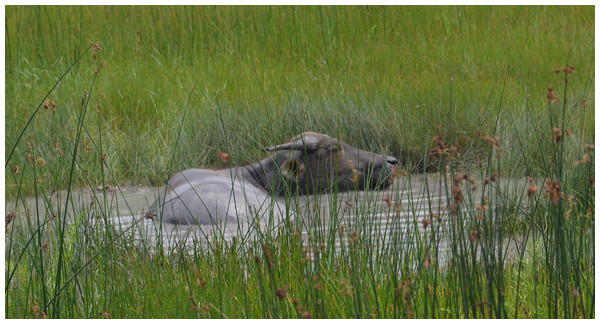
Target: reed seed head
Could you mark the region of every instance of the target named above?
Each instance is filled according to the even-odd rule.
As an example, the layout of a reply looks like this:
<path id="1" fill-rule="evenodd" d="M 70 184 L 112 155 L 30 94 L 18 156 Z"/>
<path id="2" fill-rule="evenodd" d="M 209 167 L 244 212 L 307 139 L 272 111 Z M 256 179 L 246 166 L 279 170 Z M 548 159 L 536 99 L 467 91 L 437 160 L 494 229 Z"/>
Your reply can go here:
<path id="1" fill-rule="evenodd" d="M 496 182 L 499 176 L 499 175 L 496 171 L 494 172 L 493 173 L 490 179 L 492 182 Z"/>
<path id="2" fill-rule="evenodd" d="M 43 166 L 47 164 L 47 162 L 40 156 L 35 162 L 35 164 L 40 165 L 38 166 Z"/>
<path id="3" fill-rule="evenodd" d="M 38 319 L 47 319 L 48 317 L 37 303 L 38 302 L 34 300 L 33 303 L 34 304 L 31 309 L 30 312 Z"/>
<path id="4" fill-rule="evenodd" d="M 453 199 L 455 204 L 461 204 L 464 199 L 464 197 L 462 189 L 457 185 L 452 188 Z"/>
<path id="5" fill-rule="evenodd" d="M 474 226 L 471 231 L 470 234 L 470 239 L 472 243 L 476 242 L 479 238 L 479 233 L 476 226 Z"/>
<path id="6" fill-rule="evenodd" d="M 217 155 L 219 160 L 224 163 L 226 163 L 230 161 L 231 157 L 229 154 L 219 151 L 217 151 Z"/>
<path id="7" fill-rule="evenodd" d="M 557 97 L 556 96 L 551 85 L 548 85 L 547 90 L 548 90 L 547 95 L 547 99 L 549 103 L 559 102 L 557 101 L 561 100 Z"/>
<path id="8" fill-rule="evenodd" d="M 154 218 L 156 215 L 156 213 L 152 212 L 148 212 L 143 216 L 147 219 L 155 220 L 154 219 Z"/>
<path id="9" fill-rule="evenodd" d="M 97 58 L 97 51 L 98 53 L 101 49 L 102 50 L 100 46 L 97 43 L 93 42 L 88 46 L 92 47 L 93 51 L 93 59 L 96 60 Z"/>
<path id="10" fill-rule="evenodd" d="M 544 187 L 545 190 L 544 195 L 545 198 L 550 200 L 555 204 L 559 204 L 559 203 L 564 197 L 564 195 L 561 190 L 561 183 L 557 181 L 552 181 L 548 178 L 547 180 Z"/>
<path id="11" fill-rule="evenodd" d="M 383 201 L 388 205 L 386 206 L 391 207 L 392 205 L 392 201 L 390 197 L 390 195 L 388 192 L 385 197 L 384 196 Z"/>
<path id="12" fill-rule="evenodd" d="M 528 189 L 526 194 L 525 194 L 528 198 L 532 198 L 532 197 L 539 188 L 539 187 L 535 185 L 532 177 L 528 177 L 528 181 L 530 182 L 530 185 Z"/>
<path id="13" fill-rule="evenodd" d="M 553 131 L 553 140 L 557 143 L 563 140 L 563 134 L 561 129 L 559 128 L 554 128 Z"/>
<path id="14" fill-rule="evenodd" d="M 51 109 L 55 112 L 56 105 L 53 101 L 49 99 L 50 100 L 47 100 L 43 107 L 44 107 L 45 110 Z"/>
<path id="15" fill-rule="evenodd" d="M 582 160 L 579 160 L 574 162 L 574 166 L 576 166 L 582 163 L 587 164 L 589 164 L 593 155 L 594 151 L 594 145 L 586 145 L 585 148 L 587 151 L 587 153 L 583 156 Z"/>
<path id="16" fill-rule="evenodd" d="M 351 232 L 350 243 L 357 244 L 359 240 L 359 236 L 357 231 L 355 230 L 354 230 Z"/>
<path id="17" fill-rule="evenodd" d="M 16 212 L 14 211 L 13 211 L 8 214 L 7 214 L 5 218 L 6 226 L 6 232 L 8 232 L 9 226 L 12 221 L 16 216 Z"/>
<path id="18" fill-rule="evenodd" d="M 432 223 L 431 219 L 425 218 L 423 218 L 422 223 L 423 229 L 425 229 Z"/>
<path id="19" fill-rule="evenodd" d="M 282 300 L 287 296 L 288 286 L 286 285 L 276 290 L 275 295 L 279 300 Z"/>

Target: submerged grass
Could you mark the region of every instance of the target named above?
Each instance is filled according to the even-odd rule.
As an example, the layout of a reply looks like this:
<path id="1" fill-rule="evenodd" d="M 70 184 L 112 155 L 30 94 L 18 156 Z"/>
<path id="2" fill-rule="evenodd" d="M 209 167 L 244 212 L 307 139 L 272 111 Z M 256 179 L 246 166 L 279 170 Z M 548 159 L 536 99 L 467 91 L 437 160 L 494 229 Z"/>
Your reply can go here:
<path id="1" fill-rule="evenodd" d="M 593 64 L 593 11 L 583 7 L 446 7 L 442 8 L 242 7 L 193 8 L 171 7 L 7 7 L 7 128 L 6 145 L 15 152 L 5 160 L 8 201 L 6 207 L 5 302 L 6 318 L 467 318 L 595 318 L 595 233 L 593 113 Z M 157 239 L 139 239 L 143 216 L 118 230 L 121 210 L 140 215 L 129 206 L 113 207 L 106 194 L 130 179 L 143 184 L 162 184 L 172 172 L 190 166 L 228 166 L 258 159 L 261 148 L 306 130 L 326 132 L 353 145 L 402 157 L 404 165 L 397 180 L 405 191 L 371 192 L 362 200 L 344 201 L 342 193 L 333 193 L 329 210 L 321 210 L 322 202 L 279 224 L 254 224 L 249 233 L 230 239 L 217 230 L 216 234 L 172 239 L 164 225 L 156 222 Z M 76 59 L 96 32 L 110 41 Z M 75 200 L 70 193 L 76 185 L 92 189 L 91 203 Z M 423 176 L 422 188 L 412 188 L 413 170 L 436 170 Z M 41 94 L 48 94 L 39 113 L 23 114 L 24 107 L 36 107 Z M 389 219 L 381 229 L 376 211 L 382 206 Z M 578 67 L 576 75 L 570 65 L 551 74 L 566 58 Z M 49 29 L 65 41 L 41 40 Z M 228 152 L 232 160 L 219 160 L 215 151 Z M 497 48 L 504 48 L 502 63 L 496 60 Z M 13 36 L 23 32 L 40 43 Z M 51 90 L 53 82 L 67 70 L 68 74 Z M 194 92 L 193 80 L 207 80 Z M 501 37 L 493 31 L 501 26 L 505 32 Z M 33 206 L 25 197 L 32 194 L 36 197 Z M 410 189 L 419 189 L 423 196 L 414 196 Z M 290 205 L 300 198 L 287 195 Z M 557 31 L 556 19 L 566 22 Z M 68 187 L 66 197 L 56 193 Z M 432 59 L 422 58 L 428 48 Z M 522 47 L 507 44 L 519 40 Z"/>

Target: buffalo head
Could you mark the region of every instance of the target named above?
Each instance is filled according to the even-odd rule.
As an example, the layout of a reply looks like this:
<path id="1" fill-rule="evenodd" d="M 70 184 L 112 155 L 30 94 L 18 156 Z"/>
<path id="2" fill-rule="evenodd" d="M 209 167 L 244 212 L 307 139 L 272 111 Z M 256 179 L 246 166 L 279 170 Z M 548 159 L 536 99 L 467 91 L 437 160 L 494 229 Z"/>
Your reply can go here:
<path id="1" fill-rule="evenodd" d="M 274 157 L 275 166 L 278 170 L 275 185 L 279 187 L 284 183 L 293 193 L 310 194 L 337 190 L 341 191 L 386 188 L 394 181 L 393 170 L 398 167 L 398 160 L 394 157 L 377 154 L 353 147 L 337 139 L 321 134 L 310 132 L 300 134 L 285 144 L 264 148 L 269 152 L 275 152 Z"/>

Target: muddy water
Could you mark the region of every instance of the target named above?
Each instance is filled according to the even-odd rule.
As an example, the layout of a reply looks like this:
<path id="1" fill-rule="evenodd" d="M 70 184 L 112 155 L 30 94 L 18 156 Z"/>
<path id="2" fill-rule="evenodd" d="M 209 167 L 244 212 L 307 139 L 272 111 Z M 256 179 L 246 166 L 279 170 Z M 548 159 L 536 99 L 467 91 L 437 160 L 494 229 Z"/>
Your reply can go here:
<path id="1" fill-rule="evenodd" d="M 311 244 L 322 242 L 331 232 L 335 233 L 337 247 L 347 245 L 347 241 L 356 229 L 374 245 L 385 244 L 393 237 L 409 238 L 425 231 L 430 224 L 445 232 L 449 224 L 449 206 L 452 202 L 450 196 L 452 179 L 448 179 L 448 188 L 439 174 L 431 175 L 416 175 L 401 177 L 387 190 L 350 192 L 296 197 L 293 201 L 283 201 L 288 207 L 290 221 L 302 224 L 302 238 Z M 27 198 L 16 207 L 14 202 L 7 202 L 7 213 L 17 209 L 17 225 L 24 221 L 23 215 L 56 215 L 67 215 L 69 226 L 90 226 L 97 223 L 109 224 L 121 232 L 148 246 L 154 246 L 160 241 L 166 251 L 185 246 L 192 247 L 199 242 L 206 242 L 214 239 L 225 240 L 239 239 L 250 240 L 259 237 L 258 232 L 272 231 L 275 236 L 281 223 L 264 215 L 257 217 L 256 222 L 248 224 L 190 225 L 173 225 L 144 217 L 146 212 L 159 193 L 158 187 L 128 186 L 127 187 L 83 189 L 72 191 L 66 204 L 67 192 L 54 192 L 46 199 Z M 463 188 L 465 206 L 481 205 L 483 180 L 479 179 L 473 184 L 464 181 Z M 524 180 L 503 180 L 496 183 L 504 192 L 523 191 L 526 185 Z M 514 246 L 518 239 L 505 242 L 507 246 Z M 441 249 L 447 249 L 447 238 L 441 245 Z"/>

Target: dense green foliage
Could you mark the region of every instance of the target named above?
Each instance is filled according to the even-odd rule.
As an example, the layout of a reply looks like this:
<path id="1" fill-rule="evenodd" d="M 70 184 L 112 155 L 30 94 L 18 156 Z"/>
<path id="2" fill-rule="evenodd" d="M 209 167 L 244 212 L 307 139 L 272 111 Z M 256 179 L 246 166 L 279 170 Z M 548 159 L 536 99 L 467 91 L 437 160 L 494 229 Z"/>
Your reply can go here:
<path id="1" fill-rule="evenodd" d="M 228 318 L 565 318 L 595 318 L 594 85 L 594 9 L 590 7 L 7 7 L 6 12 L 6 137 L 6 190 L 5 308 L 7 317 Z M 347 202 L 356 221 L 342 226 L 339 209 L 324 214 L 329 227 L 311 224 L 310 210 L 291 221 L 252 228 L 253 238 L 242 235 L 231 241 L 217 235 L 169 250 L 161 242 L 138 240 L 135 225 L 125 231 L 113 230 L 121 216 L 103 213 L 112 202 L 98 194 L 85 204 L 69 196 L 75 186 L 93 189 L 126 183 L 161 184 L 173 173 L 187 167 L 218 167 L 249 162 L 265 156 L 260 147 L 279 143 L 305 130 L 325 132 L 358 147 L 400 157 L 403 163 L 397 181 L 411 193 L 411 171 L 438 171 L 424 176 L 435 179 L 436 187 L 418 188 L 427 197 L 412 197 L 397 191 L 388 197 L 374 190 L 363 202 Z M 409 226 L 385 236 L 375 223 L 373 206 L 387 201 L 391 228 L 404 220 Z M 517 190 L 501 184 L 500 178 L 522 184 Z M 217 150 L 231 154 L 231 161 L 218 160 Z M 37 196 L 34 209 L 25 202 L 28 195 Z M 443 203 L 433 199 L 442 191 L 448 196 Z M 471 191 L 473 178 L 481 191 Z M 512 241 L 518 249 L 507 253 Z M 58 209 L 49 208 L 58 199 Z"/>
<path id="2" fill-rule="evenodd" d="M 577 77 L 571 81 L 571 112 L 573 133 L 579 143 L 591 143 L 594 126 L 594 12 L 592 7 L 28 7 L 6 7 L 6 146 L 11 149 L 27 120 L 51 86 L 92 41 L 101 46 L 95 61 L 90 50 L 49 97 L 56 105 L 56 113 L 41 111 L 24 137 L 45 152 L 53 152 L 53 142 L 65 145 L 76 122 L 76 112 L 98 65 L 102 66 L 91 101 L 88 120 L 101 116 L 108 160 L 121 181 L 136 179 L 160 183 L 179 130 L 185 105 L 190 109 L 183 125 L 179 167 L 219 166 L 215 150 L 231 153 L 233 164 L 248 163 L 264 157 L 259 148 L 279 143 L 305 130 L 329 133 L 355 146 L 387 152 L 423 171 L 423 161 L 438 123 L 447 133 L 453 123 L 456 142 L 474 162 L 485 147 L 476 137 L 477 132 L 492 135 L 500 105 L 504 140 L 513 141 L 516 131 L 531 135 L 534 124 L 546 119 L 545 100 L 548 85 L 559 86 L 551 70 L 568 65 L 575 66 Z M 526 157 L 541 162 L 536 142 L 525 141 Z M 97 122 L 87 125 L 91 134 L 97 134 Z M 511 160 L 510 166 L 523 167 L 522 160 Z M 25 157 L 22 152 L 13 158 L 21 164 Z M 99 173 L 88 175 L 99 182 Z"/>

